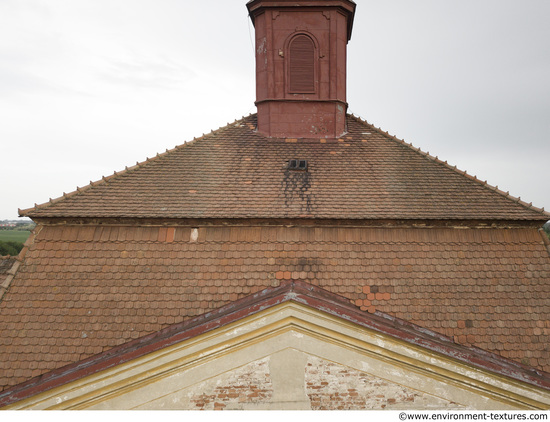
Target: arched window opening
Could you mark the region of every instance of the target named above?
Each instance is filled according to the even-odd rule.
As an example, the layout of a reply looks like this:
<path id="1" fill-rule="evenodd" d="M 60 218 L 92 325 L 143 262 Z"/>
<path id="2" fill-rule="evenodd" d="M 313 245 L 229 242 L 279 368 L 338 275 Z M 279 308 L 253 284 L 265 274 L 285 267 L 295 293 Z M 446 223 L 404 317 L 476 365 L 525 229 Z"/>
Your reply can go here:
<path id="1" fill-rule="evenodd" d="M 291 93 L 311 93 L 315 92 L 315 47 L 313 41 L 308 37 L 304 35 L 298 35 L 290 42 L 289 51 L 289 89 Z"/>

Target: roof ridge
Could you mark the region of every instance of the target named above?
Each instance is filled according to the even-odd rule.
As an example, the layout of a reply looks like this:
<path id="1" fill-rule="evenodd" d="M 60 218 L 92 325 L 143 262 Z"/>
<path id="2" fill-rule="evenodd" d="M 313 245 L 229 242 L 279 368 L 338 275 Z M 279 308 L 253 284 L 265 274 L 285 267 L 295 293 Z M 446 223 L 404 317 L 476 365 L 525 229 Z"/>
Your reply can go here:
<path id="1" fill-rule="evenodd" d="M 549 255 L 550 255 L 550 236 L 548 235 L 547 234 L 543 228 L 541 228 L 540 227 L 539 232 L 542 238 L 542 241 L 547 250 Z"/>
<path id="2" fill-rule="evenodd" d="M 509 191 L 504 192 L 498 188 L 498 185 L 494 186 L 488 183 L 487 180 L 483 181 L 475 176 L 468 174 L 466 170 L 459 170 L 456 165 L 453 166 L 448 163 L 447 160 L 443 161 L 436 156 L 431 155 L 428 150 L 427 152 L 422 151 L 420 147 L 415 147 L 412 143 L 408 143 L 403 139 L 401 139 L 380 128 L 375 126 L 359 116 L 355 115 L 353 113 L 347 115 L 359 123 L 368 125 L 371 129 L 384 136 L 400 144 L 409 148 L 415 152 L 428 159 L 442 165 L 467 178 L 477 183 L 483 187 L 499 194 L 505 198 L 523 206 L 525 208 L 542 214 L 550 218 L 550 212 L 545 211 L 544 207 L 540 208 L 534 206 L 530 203 L 521 200 L 521 197 L 515 197 L 509 193 Z"/>
<path id="3" fill-rule="evenodd" d="M 32 207 L 25 209 L 18 208 L 18 215 L 21 217 L 27 216 L 30 212 L 44 209 L 50 206 L 87 191 L 99 185 L 107 184 L 111 180 L 128 173 L 139 169 L 175 151 L 186 147 L 196 142 L 216 134 L 216 133 L 225 129 L 232 125 L 243 121 L 252 115 L 252 112 L 248 116 L 244 116 L 240 119 L 236 119 L 233 123 L 227 123 L 226 125 L 214 130 L 207 134 L 203 133 L 201 137 L 195 137 L 190 141 L 186 141 L 182 144 L 178 145 L 171 149 L 167 148 L 164 152 L 155 154 L 152 158 L 147 157 L 144 161 L 138 162 L 134 165 L 129 167 L 127 166 L 121 171 L 114 171 L 113 175 L 105 176 L 95 182 L 90 180 L 89 184 L 82 187 L 77 186 L 75 190 L 68 193 L 63 192 L 62 196 L 55 198 L 49 198 L 49 201 L 41 204 L 34 203 L 34 207 Z"/>
<path id="4" fill-rule="evenodd" d="M 23 247 L 17 256 L 12 257 L 10 256 L 6 257 L 9 259 L 13 259 L 14 261 L 10 269 L 6 272 L 8 275 L 4 281 L 0 285 L 0 303 L 7 292 L 21 265 L 24 260 L 26 254 L 30 247 L 34 242 L 35 238 L 42 229 L 42 226 L 36 226 L 31 232 L 30 236 L 26 240 Z"/>

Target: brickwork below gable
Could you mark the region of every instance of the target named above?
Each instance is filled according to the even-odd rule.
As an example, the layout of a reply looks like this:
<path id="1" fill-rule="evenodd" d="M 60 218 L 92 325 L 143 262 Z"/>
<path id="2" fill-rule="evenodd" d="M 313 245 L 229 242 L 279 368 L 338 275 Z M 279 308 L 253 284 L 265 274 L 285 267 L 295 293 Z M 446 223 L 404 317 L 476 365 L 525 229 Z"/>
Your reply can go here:
<path id="1" fill-rule="evenodd" d="M 311 403 L 311 409 L 316 410 L 385 410 L 408 409 L 464 409 L 464 406 L 417 391 L 334 363 L 310 356 L 306 368 L 306 391 Z"/>
<path id="2" fill-rule="evenodd" d="M 304 356 L 307 360 L 289 377 L 285 377 L 289 383 L 300 382 L 300 388 L 305 391 L 307 401 L 303 408 L 314 410 L 385 410 L 408 409 L 466 409 L 462 405 L 376 377 L 314 356 Z M 274 401 L 274 384 L 271 379 L 277 375 L 272 366 L 273 356 L 253 362 L 170 395 L 169 400 L 160 408 L 198 410 L 230 410 L 286 408 L 293 401 L 285 402 Z M 294 352 L 298 356 L 302 354 Z"/>
<path id="3" fill-rule="evenodd" d="M 189 409 L 204 410 L 221 410 L 233 407 L 240 403 L 254 404 L 268 401 L 271 399 L 273 391 L 269 372 L 268 359 L 264 359 L 252 363 L 244 367 L 226 374 L 219 378 L 201 383 L 192 389 L 192 392 L 188 393 L 189 401 Z"/>

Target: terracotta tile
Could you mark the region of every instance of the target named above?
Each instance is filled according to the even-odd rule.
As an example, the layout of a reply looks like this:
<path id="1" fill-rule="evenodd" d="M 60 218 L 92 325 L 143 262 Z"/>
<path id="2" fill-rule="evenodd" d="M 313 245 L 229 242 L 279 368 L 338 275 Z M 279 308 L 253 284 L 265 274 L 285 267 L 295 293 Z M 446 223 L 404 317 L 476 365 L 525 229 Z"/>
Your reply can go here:
<path id="1" fill-rule="evenodd" d="M 171 243 L 173 242 L 175 238 L 175 234 L 176 228 L 172 227 L 168 228 L 167 227 L 166 242 Z"/>
<path id="2" fill-rule="evenodd" d="M 258 140 L 259 135 L 250 129 L 229 126 L 221 129 L 220 137 L 235 132 L 224 142 L 223 154 L 216 153 L 211 157 L 221 165 L 202 169 L 198 175 L 193 163 L 205 156 L 210 157 L 213 153 L 209 139 L 217 134 L 208 135 L 192 144 L 173 150 L 160 165 L 139 167 L 130 174 L 120 175 L 111 179 L 117 183 L 98 184 L 55 204 L 37 208 L 28 214 L 38 216 L 66 216 L 74 212 L 117 217 L 134 211 L 136 217 L 146 216 L 171 218 L 177 215 L 239 217 L 245 211 L 247 217 L 266 215 L 276 216 L 281 210 L 276 201 L 258 201 L 254 198 L 237 203 L 233 202 L 237 181 L 261 181 L 264 196 L 276 197 L 281 191 L 281 183 L 267 170 L 279 164 L 280 151 L 299 144 L 289 144 L 283 139 L 271 139 L 262 149 L 265 174 L 252 165 L 247 176 L 247 167 L 243 167 L 241 172 L 233 172 L 231 164 L 239 158 L 244 148 Z M 353 218 L 360 215 L 364 218 L 376 218 L 391 209 L 401 217 L 427 215 L 432 218 L 473 218 L 480 216 L 507 219 L 541 217 L 532 210 L 518 204 L 441 164 L 427 160 L 413 149 L 395 142 L 384 134 L 368 142 L 383 153 L 377 158 L 380 175 L 399 175 L 407 187 L 404 197 L 385 194 L 382 189 L 374 188 L 372 183 L 367 183 L 369 174 L 364 166 L 352 166 L 353 175 L 346 174 L 346 179 L 359 181 L 334 192 L 329 179 L 310 187 L 318 205 L 312 216 L 320 217 Z M 372 127 L 348 117 L 348 125 L 354 138 L 347 142 L 346 153 L 353 160 L 360 160 L 364 151 L 360 133 Z M 165 173 L 171 174 L 173 178 L 190 182 L 180 187 L 159 187 L 156 181 Z M 219 190 L 229 194 L 211 196 L 199 194 L 209 190 L 212 180 L 222 181 Z M 338 161 L 329 159 L 322 163 L 327 169 L 327 177 L 338 174 Z M 315 143 L 315 152 L 328 157 L 334 146 L 329 143 Z M 419 200 L 428 188 L 437 198 L 437 206 L 426 207 L 426 201 Z M 134 188 L 137 184 L 148 199 L 136 207 Z M 412 164 L 418 173 L 417 177 L 426 183 L 415 183 L 406 178 Z M 363 185 L 368 191 L 371 199 L 366 207 L 357 191 Z M 347 206 L 333 207 L 333 199 L 348 199 L 339 203 Z M 245 121 L 254 128 L 256 116 L 251 116 Z M 192 201 L 187 200 L 190 190 L 195 192 Z M 169 206 L 161 208 L 156 205 L 161 201 Z M 295 217 L 303 212 L 297 209 Z M 193 155 L 187 152 L 193 147 Z M 358 198 L 352 202 L 347 198 Z M 460 206 L 468 202 L 468 207 Z M 509 231 L 510 239 L 515 239 Z"/>
<path id="3" fill-rule="evenodd" d="M 458 264 L 442 254 L 455 231 L 443 228 L 436 237 L 418 230 L 403 230 L 398 237 L 391 236 L 393 244 L 375 244 L 366 240 L 361 243 L 340 245 L 339 257 L 335 256 L 334 242 L 262 242 L 263 234 L 255 244 L 232 243 L 226 236 L 215 243 L 204 243 L 201 249 L 187 250 L 188 243 L 165 245 L 143 242 L 136 246 L 134 241 L 119 242 L 115 249 L 110 242 L 95 242 L 93 251 L 86 252 L 78 241 L 67 241 L 63 250 L 60 242 L 45 240 L 52 235 L 37 240 L 45 247 L 32 250 L 27 257 L 29 267 L 19 273 L 9 293 L 10 307 L 0 306 L 0 339 L 12 339 L 12 358 L 23 363 L 22 356 L 28 354 L 35 364 L 61 366 L 67 361 L 68 347 L 110 347 L 130 337 L 123 327 L 132 327 L 142 335 L 145 324 L 153 330 L 176 319 L 200 314 L 230 300 L 269 285 L 273 281 L 307 273 L 307 281 L 362 302 L 363 311 L 378 309 L 401 318 L 416 318 L 425 327 L 456 338 L 466 344 L 475 344 L 497 353 L 504 351 L 517 361 L 530 357 L 542 369 L 550 369 L 548 359 L 534 338 L 541 335 L 550 335 L 550 315 L 539 313 L 536 319 L 520 311 L 523 306 L 540 307 L 542 294 L 506 281 L 509 274 L 519 274 L 518 265 L 530 266 L 529 286 L 545 285 L 549 261 L 534 247 L 531 252 L 521 250 L 523 257 L 518 261 L 502 257 L 502 239 L 497 232 L 490 235 L 494 243 L 477 243 L 473 234 L 459 231 L 468 253 L 479 256 L 475 265 L 466 259 Z M 49 361 L 42 360 L 41 343 L 15 344 L 14 332 L 27 332 L 26 342 L 36 341 L 45 327 L 54 346 L 68 345 Z M 414 278 L 405 277 L 393 267 L 387 272 L 386 262 L 391 262 L 398 253 L 405 257 L 402 265 L 413 266 Z M 461 274 L 459 283 L 454 290 L 449 285 L 451 278 L 442 278 L 440 274 Z M 103 337 L 81 328 L 96 323 L 99 331 L 108 326 Z M 364 228 L 358 238 L 371 239 L 377 236 L 374 229 Z M 43 260 L 48 271 L 33 270 L 30 263 L 38 259 Z M 484 291 L 503 286 L 494 300 L 488 300 Z M 333 232 L 311 229 L 322 238 L 331 238 Z M 16 314 L 14 309 L 30 309 L 25 320 Z M 278 262 L 265 267 L 265 251 Z M 378 292 L 363 292 L 363 286 L 381 286 Z M 305 258 L 310 269 L 306 272 L 297 262 Z M 351 253 L 357 253 L 360 263 L 349 263 Z M 495 258 L 499 260 L 499 271 L 493 270 Z M 375 309 L 369 298 L 377 299 L 381 295 Z M 29 364 L 23 378 L 33 373 Z M 135 258 L 136 262 L 130 269 L 127 261 Z M 122 251 L 128 251 L 129 257 L 121 259 Z M 90 264 L 92 260 L 104 259 L 102 263 Z M 424 242 L 420 248 L 409 244 Z M 188 251 L 190 255 L 184 258 L 179 254 Z M 253 256 L 257 245 L 261 253 Z M 495 283 L 484 287 L 485 280 Z M 513 253 L 519 259 L 518 246 Z M 153 240 L 158 241 L 158 227 Z M 519 229 L 510 231 L 525 232 L 530 230 Z M 83 331 L 87 332 L 87 338 L 81 337 Z M 301 232 L 300 239 L 309 237 Z M 58 260 L 66 260 L 63 267 Z M 374 273 L 377 265 L 381 272 Z M 474 321 L 468 328 L 467 321 Z M 391 287 L 395 293 L 387 293 Z M 122 316 L 122 322 L 114 321 Z"/>

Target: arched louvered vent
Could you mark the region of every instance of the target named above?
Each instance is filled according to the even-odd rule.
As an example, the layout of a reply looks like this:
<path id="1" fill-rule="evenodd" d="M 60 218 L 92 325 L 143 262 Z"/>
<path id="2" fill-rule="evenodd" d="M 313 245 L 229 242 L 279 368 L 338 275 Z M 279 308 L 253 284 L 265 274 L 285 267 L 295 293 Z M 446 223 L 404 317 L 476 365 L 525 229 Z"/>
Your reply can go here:
<path id="1" fill-rule="evenodd" d="M 289 88 L 291 93 L 311 93 L 315 91 L 315 74 L 314 70 L 315 60 L 315 47 L 313 41 L 308 37 L 304 35 L 297 35 L 291 42 L 289 48 Z"/>

